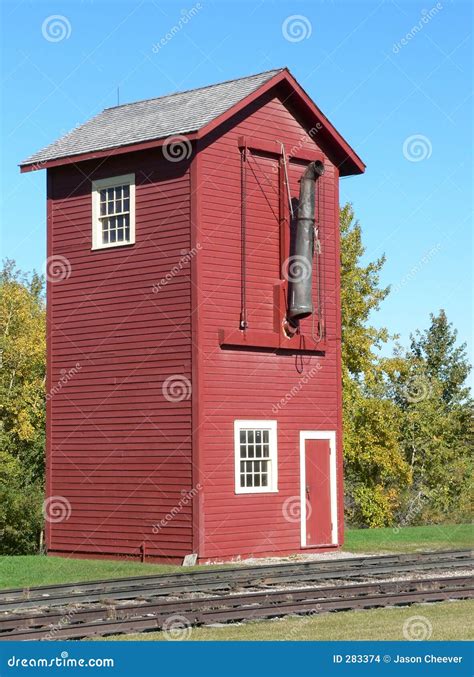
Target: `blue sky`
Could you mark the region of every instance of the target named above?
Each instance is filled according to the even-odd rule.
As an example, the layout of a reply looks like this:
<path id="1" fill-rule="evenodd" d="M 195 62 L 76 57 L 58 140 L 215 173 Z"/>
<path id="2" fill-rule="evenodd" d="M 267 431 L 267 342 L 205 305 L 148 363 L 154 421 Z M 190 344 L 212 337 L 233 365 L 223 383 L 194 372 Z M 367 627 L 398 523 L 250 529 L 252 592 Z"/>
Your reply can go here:
<path id="1" fill-rule="evenodd" d="M 2 143 L 3 229 L 2 255 L 14 258 L 23 270 L 42 270 L 45 258 L 45 171 L 20 175 L 16 163 L 104 108 L 116 105 L 119 86 L 121 103 L 187 89 L 286 65 L 367 164 L 367 174 L 341 181 L 341 202 L 350 200 L 363 227 L 368 261 L 386 253 L 387 259 L 381 281 L 394 289 L 373 319 L 407 340 L 410 331 L 428 326 L 430 313 L 444 307 L 462 339 L 471 342 L 472 127 L 471 3 L 467 1 L 401 0 L 334 1 L 208 0 L 193 2 L 78 0 L 47 2 L 25 0 L 3 0 L 3 22 L 3 139 Z M 189 18 L 169 41 L 166 36 L 187 10 Z"/>

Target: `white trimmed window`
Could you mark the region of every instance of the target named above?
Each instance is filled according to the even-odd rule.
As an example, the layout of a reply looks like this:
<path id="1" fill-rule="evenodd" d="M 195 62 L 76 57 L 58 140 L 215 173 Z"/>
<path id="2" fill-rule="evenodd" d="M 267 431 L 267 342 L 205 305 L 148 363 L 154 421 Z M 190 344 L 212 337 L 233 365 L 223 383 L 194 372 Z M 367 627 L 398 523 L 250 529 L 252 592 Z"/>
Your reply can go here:
<path id="1" fill-rule="evenodd" d="M 277 421 L 237 420 L 234 423 L 235 457 L 235 493 L 252 493 L 277 492 Z"/>
<path id="2" fill-rule="evenodd" d="M 93 222 L 92 235 L 92 249 L 98 249 L 134 244 L 135 240 L 135 174 L 129 174 L 95 181 L 92 182 L 92 218 Z"/>

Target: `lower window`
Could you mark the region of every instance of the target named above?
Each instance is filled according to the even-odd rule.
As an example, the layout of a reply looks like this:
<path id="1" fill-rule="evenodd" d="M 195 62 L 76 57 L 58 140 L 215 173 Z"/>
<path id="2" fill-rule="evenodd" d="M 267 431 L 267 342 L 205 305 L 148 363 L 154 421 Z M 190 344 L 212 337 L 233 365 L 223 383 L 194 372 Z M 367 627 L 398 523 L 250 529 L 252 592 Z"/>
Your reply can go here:
<path id="1" fill-rule="evenodd" d="M 275 421 L 237 420 L 234 424 L 235 446 L 235 493 L 277 492 L 277 425 Z"/>

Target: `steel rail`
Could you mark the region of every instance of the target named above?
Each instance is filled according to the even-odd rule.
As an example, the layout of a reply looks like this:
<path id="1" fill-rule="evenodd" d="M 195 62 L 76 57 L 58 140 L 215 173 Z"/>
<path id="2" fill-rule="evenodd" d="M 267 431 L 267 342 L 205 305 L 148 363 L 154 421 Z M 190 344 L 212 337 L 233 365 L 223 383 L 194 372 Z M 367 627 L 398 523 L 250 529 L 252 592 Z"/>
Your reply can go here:
<path id="1" fill-rule="evenodd" d="M 380 607 L 450 599 L 466 599 L 474 597 L 474 587 L 471 575 L 458 577 L 376 582 L 334 586 L 323 588 L 305 588 L 181 600 L 170 599 L 144 603 L 138 606 L 132 604 L 80 609 L 66 609 L 62 612 L 21 616 L 17 614 L 3 619 L 0 628 L 0 641 L 38 639 L 71 639 L 165 628 L 169 618 L 178 617 L 185 626 L 204 625 L 211 623 L 270 618 L 292 614 L 314 614 L 330 611 Z"/>
<path id="2" fill-rule="evenodd" d="M 72 603 L 81 603 L 99 602 L 108 596 L 117 599 L 131 599 L 141 595 L 145 597 L 211 590 L 230 591 L 240 588 L 246 589 L 262 585 L 273 586 L 289 581 L 296 582 L 316 582 L 324 580 L 341 578 L 345 579 L 369 577 L 420 570 L 472 568 L 474 561 L 471 550 L 463 550 L 380 556 L 273 565 L 265 565 L 189 572 L 106 580 L 74 584 L 62 584 L 0 591 L 0 612 L 18 608 L 32 608 L 42 605 L 57 606 Z"/>

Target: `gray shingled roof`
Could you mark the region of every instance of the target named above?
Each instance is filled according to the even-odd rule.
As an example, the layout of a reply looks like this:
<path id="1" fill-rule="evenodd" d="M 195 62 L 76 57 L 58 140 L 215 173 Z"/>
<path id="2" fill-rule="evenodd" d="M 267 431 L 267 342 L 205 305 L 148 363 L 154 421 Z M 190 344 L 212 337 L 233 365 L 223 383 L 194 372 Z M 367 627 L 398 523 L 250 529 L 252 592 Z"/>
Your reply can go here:
<path id="1" fill-rule="evenodd" d="M 80 126 L 46 147 L 25 159 L 20 166 L 33 164 L 96 151 L 192 132 L 198 130 L 229 109 L 283 69 L 278 69 L 255 75 L 183 92 L 108 108 Z"/>

